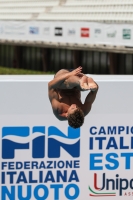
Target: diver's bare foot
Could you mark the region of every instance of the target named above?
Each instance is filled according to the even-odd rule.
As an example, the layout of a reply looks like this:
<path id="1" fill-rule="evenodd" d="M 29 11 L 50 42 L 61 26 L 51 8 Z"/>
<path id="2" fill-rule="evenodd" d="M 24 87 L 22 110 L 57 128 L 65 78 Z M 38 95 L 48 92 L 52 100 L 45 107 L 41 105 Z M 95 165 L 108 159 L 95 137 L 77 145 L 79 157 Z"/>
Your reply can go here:
<path id="1" fill-rule="evenodd" d="M 88 77 L 85 75 L 80 79 L 80 85 L 81 91 L 91 90 L 92 91 L 96 91 L 98 87 L 97 85 L 92 78 Z"/>
<path id="2" fill-rule="evenodd" d="M 92 91 L 96 91 L 98 89 L 98 85 L 96 84 L 92 78 L 88 77 L 87 78 L 87 83 L 89 87 L 90 90 Z"/>
<path id="3" fill-rule="evenodd" d="M 90 89 L 89 85 L 88 84 L 88 79 L 87 81 L 88 77 L 87 76 L 83 76 L 80 80 L 79 83 L 80 81 L 80 85 L 81 91 L 85 91 Z"/>

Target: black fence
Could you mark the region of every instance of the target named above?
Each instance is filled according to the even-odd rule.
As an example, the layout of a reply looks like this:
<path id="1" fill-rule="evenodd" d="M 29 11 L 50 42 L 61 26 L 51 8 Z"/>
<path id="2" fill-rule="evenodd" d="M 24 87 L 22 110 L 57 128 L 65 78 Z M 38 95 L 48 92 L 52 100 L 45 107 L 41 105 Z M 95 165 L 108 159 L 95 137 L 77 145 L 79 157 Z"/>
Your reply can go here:
<path id="1" fill-rule="evenodd" d="M 64 49 L 50 48 L 33 47 L 23 46 L 1 45 L 0 46 L 0 66 L 4 67 L 13 68 L 17 68 L 34 70 L 41 71 L 51 71 L 56 72 L 60 69 L 65 68 L 65 69 L 69 69 L 77 67 L 81 65 L 83 68 L 83 73 L 94 74 L 133 74 L 133 54 L 124 54 L 112 53 L 93 51 L 88 51 L 80 50 L 80 51 Z"/>

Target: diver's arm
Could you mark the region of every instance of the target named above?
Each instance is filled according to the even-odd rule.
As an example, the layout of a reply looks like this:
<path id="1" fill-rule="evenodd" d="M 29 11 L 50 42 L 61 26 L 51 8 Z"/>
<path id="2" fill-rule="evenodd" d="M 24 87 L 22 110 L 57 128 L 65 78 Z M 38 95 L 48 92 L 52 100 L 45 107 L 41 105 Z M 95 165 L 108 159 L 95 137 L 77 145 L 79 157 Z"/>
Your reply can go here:
<path id="1" fill-rule="evenodd" d="M 90 91 L 85 100 L 84 104 L 82 105 L 82 109 L 84 113 L 85 116 L 90 112 L 91 108 L 92 105 L 96 98 L 96 97 L 98 90 L 98 86 L 96 83 L 97 87 L 97 89 L 96 87 L 94 91 L 94 88 Z"/>
<path id="2" fill-rule="evenodd" d="M 60 85 L 66 80 L 70 77 L 72 76 L 76 76 L 81 73 L 82 67 L 80 67 L 76 68 L 76 69 L 72 71 L 59 76 L 55 78 L 51 81 L 48 83 L 49 90 L 52 89 L 60 88 Z"/>

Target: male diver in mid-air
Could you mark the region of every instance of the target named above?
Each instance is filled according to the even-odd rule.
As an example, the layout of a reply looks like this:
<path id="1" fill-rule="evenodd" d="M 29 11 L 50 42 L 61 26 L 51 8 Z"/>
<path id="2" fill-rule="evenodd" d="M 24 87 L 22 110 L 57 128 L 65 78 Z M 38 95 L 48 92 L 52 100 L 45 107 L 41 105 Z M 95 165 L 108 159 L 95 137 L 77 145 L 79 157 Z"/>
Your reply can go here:
<path id="1" fill-rule="evenodd" d="M 92 105 L 96 97 L 97 92 L 98 90 L 98 86 L 96 82 L 91 78 L 82 73 L 82 67 L 79 67 L 73 70 L 62 69 L 58 71 L 55 75 L 53 80 L 48 83 L 49 94 L 49 98 L 51 103 L 54 115 L 60 120 L 68 120 L 68 124 L 72 127 L 75 128 L 79 128 L 84 122 L 84 117 L 90 112 L 91 108 Z M 87 91 L 85 90 L 90 90 L 88 95 L 87 95 L 84 103 L 81 102 L 81 91 Z"/>

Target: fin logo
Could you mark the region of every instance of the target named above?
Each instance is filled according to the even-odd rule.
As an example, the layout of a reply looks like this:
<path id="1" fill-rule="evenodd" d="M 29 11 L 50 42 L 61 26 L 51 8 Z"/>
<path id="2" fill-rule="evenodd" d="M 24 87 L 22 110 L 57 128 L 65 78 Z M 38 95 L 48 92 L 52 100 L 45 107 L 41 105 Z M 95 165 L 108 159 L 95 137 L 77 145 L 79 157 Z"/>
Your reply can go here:
<path id="1" fill-rule="evenodd" d="M 29 126 L 26 127 L 3 127 L 2 130 L 2 158 L 5 159 L 14 159 L 15 157 L 15 151 L 21 150 L 30 150 L 32 155 L 32 158 L 36 158 L 37 159 L 46 157 L 46 155 L 50 158 L 57 158 L 61 157 L 61 148 L 63 148 L 71 157 L 76 158 L 80 156 L 80 129 L 74 129 L 70 127 L 68 127 L 68 135 L 65 134 L 57 128 L 58 127 L 52 126 L 48 127 L 48 136 L 46 141 L 46 136 L 45 132 L 46 128 L 45 126 L 33 126 L 31 131 Z M 47 150 L 46 148 L 47 145 Z"/>

